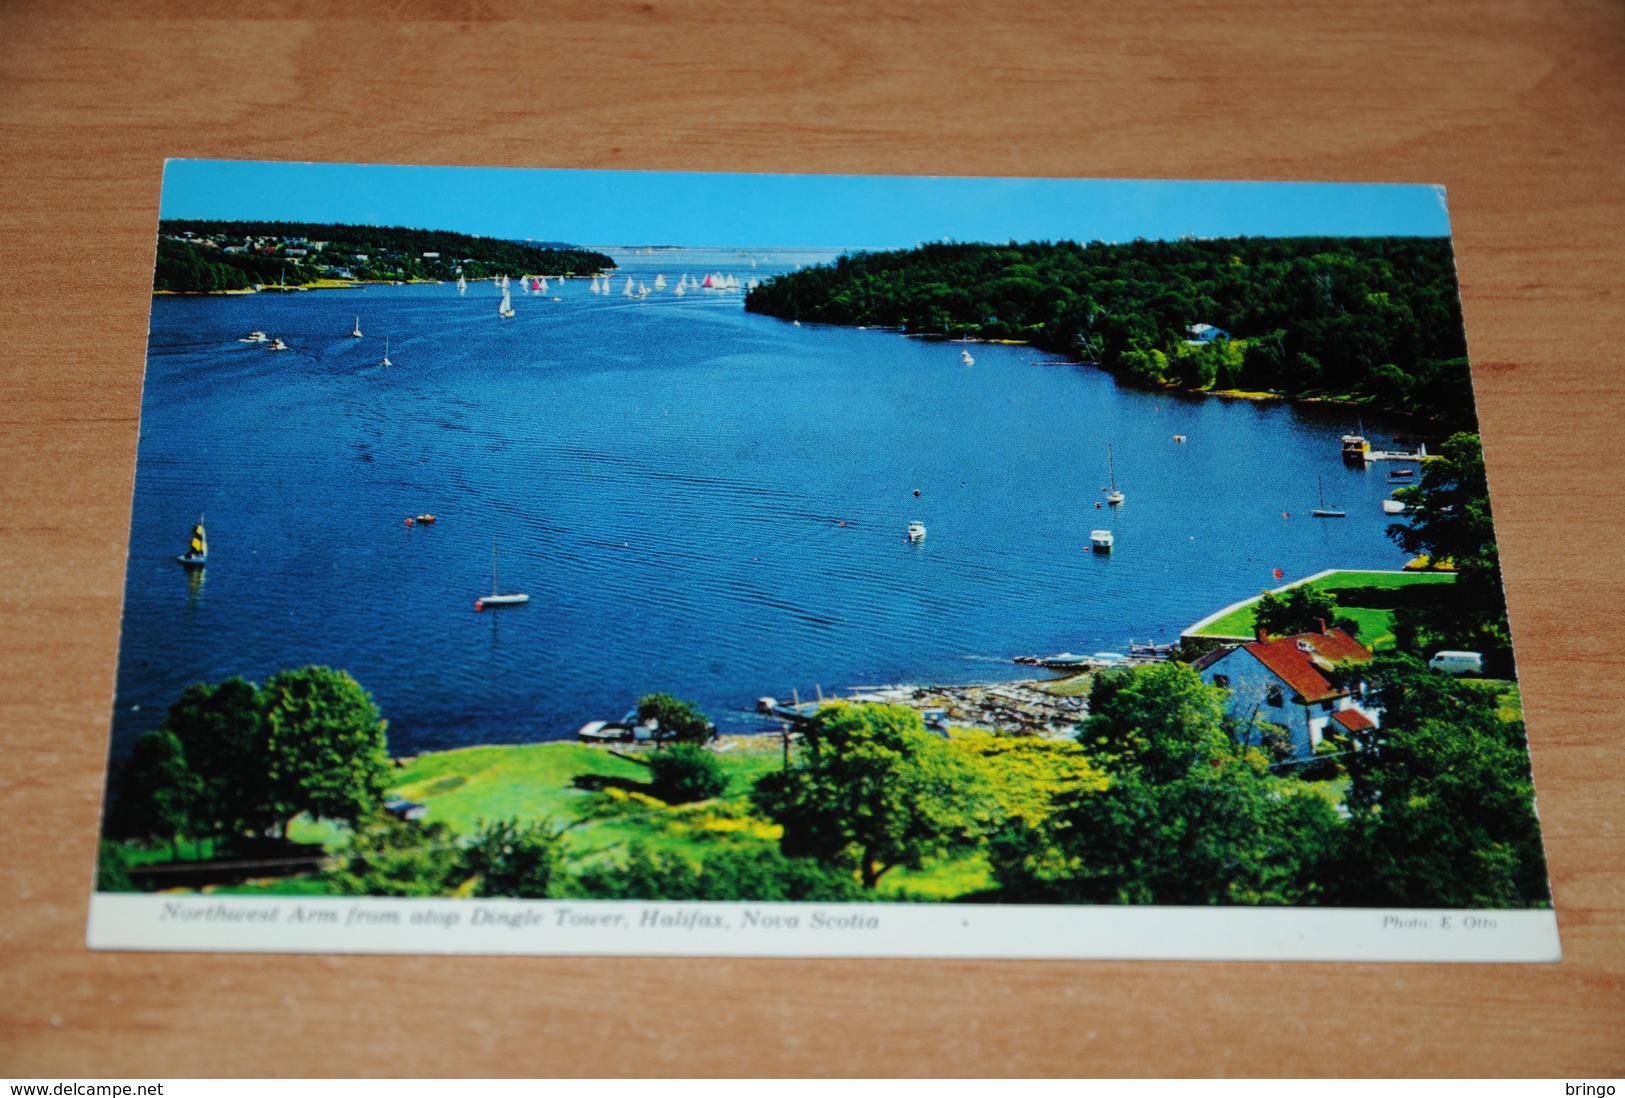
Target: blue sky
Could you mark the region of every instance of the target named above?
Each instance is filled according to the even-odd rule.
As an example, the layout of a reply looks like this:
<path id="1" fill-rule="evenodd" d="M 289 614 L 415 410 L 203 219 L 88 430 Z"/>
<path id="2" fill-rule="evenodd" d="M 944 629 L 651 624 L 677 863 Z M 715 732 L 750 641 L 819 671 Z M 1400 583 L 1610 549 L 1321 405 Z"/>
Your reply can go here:
<path id="1" fill-rule="evenodd" d="M 965 241 L 1102 240 L 1250 235 L 1448 235 L 1449 225 L 1442 187 L 1408 184 L 1198 182 L 948 177 L 829 176 L 436 167 L 172 159 L 165 169 L 161 217 L 363 223 L 452 230 L 487 236 L 566 241 L 581 244 L 643 244 L 895 248 L 943 238 Z"/>

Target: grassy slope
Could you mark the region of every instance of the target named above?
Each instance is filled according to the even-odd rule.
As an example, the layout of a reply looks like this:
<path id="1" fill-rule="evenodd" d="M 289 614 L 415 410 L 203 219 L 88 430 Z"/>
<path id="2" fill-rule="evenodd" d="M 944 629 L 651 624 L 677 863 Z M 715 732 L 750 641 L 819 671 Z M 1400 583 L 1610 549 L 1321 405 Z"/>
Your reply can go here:
<path id="1" fill-rule="evenodd" d="M 1354 571 L 1337 571 L 1307 585 L 1317 589 L 1364 587 L 1394 589 L 1422 584 L 1454 582 L 1454 573 L 1397 573 Z M 1343 606 L 1342 612 L 1359 623 L 1361 640 L 1368 644 L 1377 644 L 1392 637 L 1392 612 L 1388 610 Z M 1200 636 L 1252 636 L 1254 628 L 1254 609 L 1257 599 L 1253 599 L 1239 608 L 1209 624 L 1199 631 Z"/>

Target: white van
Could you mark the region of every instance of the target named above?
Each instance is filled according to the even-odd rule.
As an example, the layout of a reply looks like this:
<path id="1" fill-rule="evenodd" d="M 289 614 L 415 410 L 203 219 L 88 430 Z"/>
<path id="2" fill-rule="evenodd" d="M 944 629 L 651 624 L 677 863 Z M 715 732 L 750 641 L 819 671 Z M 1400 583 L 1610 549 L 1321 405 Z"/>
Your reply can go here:
<path id="1" fill-rule="evenodd" d="M 1435 654 L 1428 664 L 1430 669 L 1442 671 L 1454 675 L 1479 674 L 1483 674 L 1483 659 L 1481 653 L 1469 651 L 1440 651 Z"/>

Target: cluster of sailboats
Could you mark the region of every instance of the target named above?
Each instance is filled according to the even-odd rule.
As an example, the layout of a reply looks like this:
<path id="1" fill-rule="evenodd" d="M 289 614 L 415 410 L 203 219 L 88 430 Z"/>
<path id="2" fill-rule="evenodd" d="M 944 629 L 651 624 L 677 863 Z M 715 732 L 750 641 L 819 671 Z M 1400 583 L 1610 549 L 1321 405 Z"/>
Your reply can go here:
<path id="1" fill-rule="evenodd" d="M 614 277 L 607 274 L 593 276 L 589 288 L 591 293 L 608 296 L 618 293 L 625 298 L 641 298 L 670 289 L 675 296 L 683 296 L 691 292 L 728 293 L 754 289 L 760 285 L 759 280 L 751 277 L 743 283 L 733 274 L 711 273 L 697 279 L 685 272 L 675 283 L 669 283 L 664 273 L 658 273 L 651 284 L 626 275 L 618 292 Z"/>

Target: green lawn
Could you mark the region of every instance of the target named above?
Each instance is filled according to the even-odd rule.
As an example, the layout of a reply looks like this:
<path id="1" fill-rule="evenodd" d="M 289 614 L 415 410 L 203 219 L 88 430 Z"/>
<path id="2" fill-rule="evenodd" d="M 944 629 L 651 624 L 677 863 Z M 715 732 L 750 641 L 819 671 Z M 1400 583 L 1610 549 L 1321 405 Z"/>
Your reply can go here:
<path id="1" fill-rule="evenodd" d="M 1315 589 L 1371 587 L 1385 589 L 1395 589 L 1419 585 L 1455 582 L 1455 573 L 1425 572 L 1407 572 L 1399 573 L 1347 570 L 1333 572 L 1309 583 Z M 1359 623 L 1359 639 L 1368 646 L 1378 648 L 1392 645 L 1392 610 L 1384 609 L 1342 606 L 1341 613 Z M 1254 633 L 1254 608 L 1259 599 L 1255 598 L 1197 631 L 1196 635 L 1211 637 L 1252 637 Z"/>

